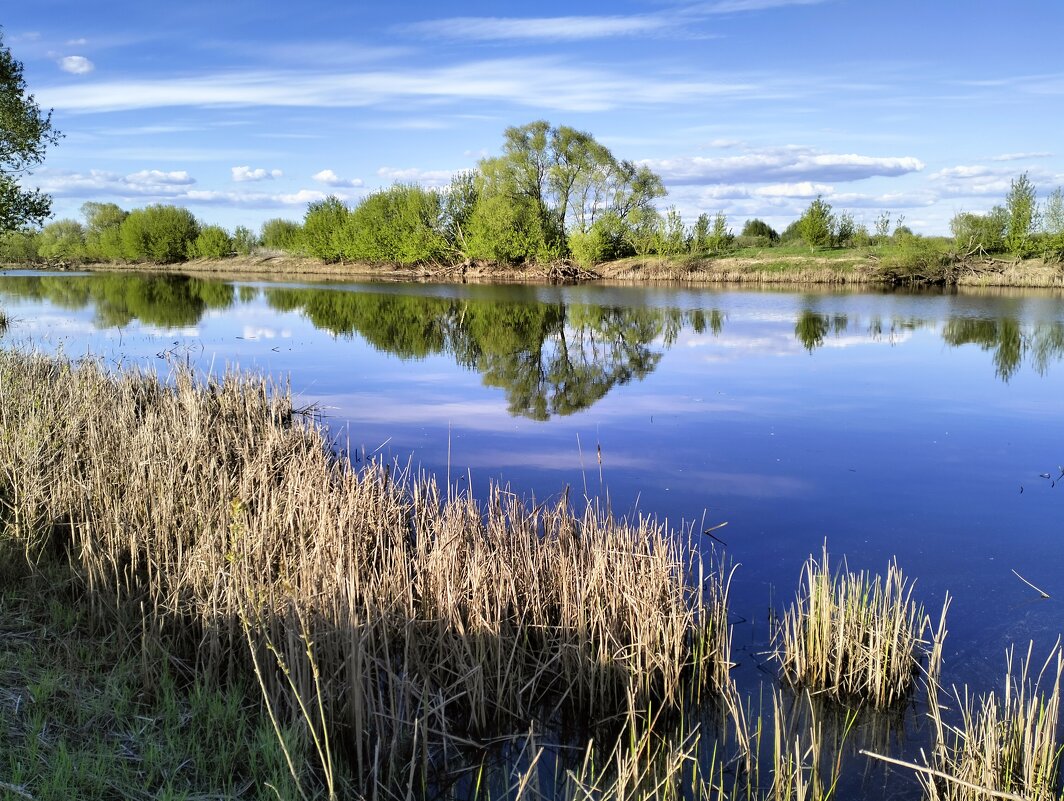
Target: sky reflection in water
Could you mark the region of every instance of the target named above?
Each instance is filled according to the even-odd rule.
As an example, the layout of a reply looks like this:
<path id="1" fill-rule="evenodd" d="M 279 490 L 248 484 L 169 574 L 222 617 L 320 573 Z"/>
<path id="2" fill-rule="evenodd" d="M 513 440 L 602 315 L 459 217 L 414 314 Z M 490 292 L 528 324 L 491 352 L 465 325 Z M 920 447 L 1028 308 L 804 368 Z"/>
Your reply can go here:
<path id="1" fill-rule="evenodd" d="M 794 596 L 802 561 L 826 539 L 834 556 L 847 555 L 851 567 L 881 571 L 895 554 L 929 608 L 953 593 L 946 671 L 953 681 L 987 685 L 1001 672 L 1005 647 L 1033 638 L 1048 647 L 1062 629 L 1057 597 L 1064 593 L 1061 521 L 1064 487 L 1050 486 L 1064 460 L 1061 413 L 1064 384 L 1064 305 L 1057 294 L 1006 292 L 979 294 L 833 293 L 670 288 L 220 283 L 177 277 L 8 273 L 0 276 L 0 304 L 13 319 L 4 341 L 166 368 L 166 359 L 180 359 L 217 372 L 226 364 L 290 376 L 299 399 L 323 406 L 335 436 L 358 451 L 414 464 L 480 492 L 494 479 L 541 498 L 556 497 L 567 484 L 578 493 L 608 493 L 614 509 L 729 526 L 720 533 L 741 568 L 733 585 L 737 646 L 751 665 L 767 646 L 769 605 L 779 609 Z M 1014 568 L 1056 597 L 1041 602 L 1010 573 Z"/>

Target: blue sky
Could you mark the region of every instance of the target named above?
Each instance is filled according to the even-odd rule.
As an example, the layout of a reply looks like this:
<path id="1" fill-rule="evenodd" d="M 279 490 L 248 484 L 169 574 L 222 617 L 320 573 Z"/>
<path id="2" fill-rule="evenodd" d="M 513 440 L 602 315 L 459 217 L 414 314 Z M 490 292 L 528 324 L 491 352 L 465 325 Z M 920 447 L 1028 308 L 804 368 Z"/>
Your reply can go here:
<path id="1" fill-rule="evenodd" d="M 1003 199 L 1012 179 L 1025 170 L 1043 195 L 1064 182 L 1064 67 L 1058 62 L 1064 7 L 1060 1 L 874 2 L 867 0 L 616 0 L 610 3 L 273 3 L 233 1 L 168 3 L 34 1 L 7 8 L 1 17 L 5 43 L 24 65 L 26 82 L 66 136 L 31 180 L 53 194 L 56 216 L 75 216 L 84 200 L 115 201 L 127 209 L 159 201 L 186 205 L 207 222 L 255 227 L 269 217 L 301 218 L 308 202 L 332 193 L 353 201 L 398 179 L 442 187 L 453 173 L 499 151 L 504 128 L 541 118 L 589 131 L 621 157 L 647 163 L 665 179 L 672 203 L 691 221 L 700 212 L 724 211 L 735 229 L 755 215 L 782 229 L 818 194 L 869 224 L 885 209 L 918 231 L 943 234 L 958 211 L 982 211 Z"/>

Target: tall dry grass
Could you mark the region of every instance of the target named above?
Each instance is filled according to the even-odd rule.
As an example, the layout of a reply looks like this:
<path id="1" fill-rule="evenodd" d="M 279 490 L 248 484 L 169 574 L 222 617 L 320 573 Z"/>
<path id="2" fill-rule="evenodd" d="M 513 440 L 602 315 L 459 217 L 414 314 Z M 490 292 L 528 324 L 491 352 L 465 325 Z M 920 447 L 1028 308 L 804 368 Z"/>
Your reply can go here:
<path id="1" fill-rule="evenodd" d="M 937 680 L 948 597 L 935 632 L 921 605 L 912 600 L 912 587 L 895 562 L 888 565 L 886 578 L 843 570 L 832 574 L 825 546 L 820 563 L 811 557 L 806 563 L 796 602 L 785 612 L 776 635 L 775 653 L 785 683 L 845 701 L 856 700 L 884 710 L 912 693 L 923 662 L 930 683 Z M 923 639 L 925 632 L 932 632 L 932 641 Z"/>
<path id="2" fill-rule="evenodd" d="M 947 724 L 943 718 L 945 704 L 936 696 L 932 698 L 931 715 L 934 724 L 935 742 L 928 765 L 935 773 L 920 773 L 926 796 L 933 801 L 980 801 L 991 798 L 1019 797 L 1031 801 L 1047 801 L 1064 797 L 1058 780 L 1062 747 L 1058 731 L 1061 702 L 1061 683 L 1064 661 L 1058 641 L 1035 676 L 1031 646 L 1017 662 L 1013 648 L 1007 652 L 1007 665 L 1002 692 L 972 697 L 966 687 L 953 693 L 960 719 L 956 725 Z"/>
<path id="3" fill-rule="evenodd" d="M 258 668 L 271 710 L 288 719 L 299 719 L 328 744 L 321 750 L 327 781 L 334 761 L 344 763 L 363 793 L 395 786 L 427 785 L 463 745 L 530 719 L 576 713 L 592 721 L 635 707 L 677 704 L 685 686 L 724 686 L 730 664 L 726 610 L 727 576 L 682 549 L 672 532 L 647 520 L 625 522 L 591 506 L 576 514 L 567 504 L 533 506 L 498 486 L 482 504 L 467 496 L 447 500 L 428 477 L 397 476 L 384 466 L 358 469 L 331 448 L 325 430 L 293 410 L 289 389 L 260 377 L 231 374 L 201 382 L 180 368 L 166 380 L 133 369 L 113 374 L 97 364 L 8 351 L 0 354 L 0 516 L 6 536 L 17 538 L 30 560 L 65 558 L 74 566 L 101 618 L 143 649 L 146 682 L 160 659 L 182 662 L 198 675 L 222 678 Z"/>

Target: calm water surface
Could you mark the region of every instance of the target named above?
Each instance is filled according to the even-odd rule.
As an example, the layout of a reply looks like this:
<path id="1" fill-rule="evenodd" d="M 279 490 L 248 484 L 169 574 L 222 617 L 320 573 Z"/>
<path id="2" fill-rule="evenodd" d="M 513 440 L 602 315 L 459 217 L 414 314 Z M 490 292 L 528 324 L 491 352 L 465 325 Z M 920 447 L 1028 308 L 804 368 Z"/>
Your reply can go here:
<path id="1" fill-rule="evenodd" d="M 0 304 L 14 320 L 4 341 L 161 367 L 174 357 L 217 372 L 228 364 L 290 377 L 300 400 L 323 406 L 334 433 L 354 449 L 425 468 L 481 494 L 493 479 L 540 498 L 557 497 L 564 487 L 609 498 L 615 510 L 728 527 L 717 532 L 740 567 L 733 585 L 736 651 L 752 677 L 768 646 L 770 609 L 780 610 L 794 596 L 803 560 L 826 540 L 832 555 L 880 573 L 893 556 L 916 583 L 916 595 L 931 609 L 953 594 L 944 679 L 989 689 L 1003 672 L 1005 648 L 1032 639 L 1046 651 L 1064 628 L 1059 597 L 1064 597 L 1064 480 L 1053 485 L 1064 470 L 1064 304 L 1059 294 L 1003 291 L 983 294 L 798 292 L 664 287 L 581 287 L 213 282 L 175 277 L 8 273 L 0 275 Z M 1011 573 L 1015 570 L 1054 596 L 1043 601 Z"/>

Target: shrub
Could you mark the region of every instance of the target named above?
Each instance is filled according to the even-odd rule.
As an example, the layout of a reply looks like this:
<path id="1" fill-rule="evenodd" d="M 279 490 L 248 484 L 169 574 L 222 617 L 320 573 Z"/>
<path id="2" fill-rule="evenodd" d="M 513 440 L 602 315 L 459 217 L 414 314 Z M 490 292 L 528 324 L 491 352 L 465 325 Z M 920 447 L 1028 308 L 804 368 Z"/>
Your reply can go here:
<path id="1" fill-rule="evenodd" d="M 85 220 L 85 247 L 87 259 L 94 261 L 117 261 L 123 259 L 121 231 L 121 225 L 129 214 L 114 203 L 85 202 L 81 207 L 81 213 Z"/>
<path id="2" fill-rule="evenodd" d="M 1035 188 L 1025 172 L 1011 182 L 1010 190 L 1006 198 L 1006 206 L 1005 247 L 1009 252 L 1021 257 L 1029 255 L 1033 251 L 1034 243 L 1032 238 L 1036 228 L 1038 211 Z"/>
<path id="3" fill-rule="evenodd" d="M 33 263 L 39 260 L 38 245 L 39 232 L 31 230 L 18 230 L 0 233 L 0 263 L 9 264 Z"/>
<path id="4" fill-rule="evenodd" d="M 246 256 L 251 254 L 255 247 L 259 244 L 256 235 L 248 228 L 244 226 L 239 226 L 234 230 L 233 241 L 233 249 L 240 255 Z"/>
<path id="5" fill-rule="evenodd" d="M 222 259 L 231 256 L 234 249 L 233 240 L 225 229 L 218 226 L 210 225 L 201 229 L 198 235 L 189 248 L 189 256 L 193 258 L 214 259 Z"/>
<path id="6" fill-rule="evenodd" d="M 325 261 L 338 261 L 343 257 L 342 234 L 350 212 L 342 200 L 333 194 L 324 199 L 310 204 L 305 216 L 302 231 L 302 244 L 309 254 Z"/>
<path id="7" fill-rule="evenodd" d="M 797 230 L 802 239 L 813 249 L 831 244 L 836 230 L 836 222 L 831 205 L 818 196 L 806 210 L 801 218 L 797 222 Z"/>
<path id="8" fill-rule="evenodd" d="M 296 222 L 279 218 L 274 218 L 264 222 L 261 228 L 260 239 L 262 245 L 267 248 L 289 252 L 298 251 L 302 246 L 302 226 Z"/>
<path id="9" fill-rule="evenodd" d="M 779 240 L 780 236 L 773 228 L 761 219 L 755 218 L 746 221 L 741 231 L 740 236 L 747 237 L 765 237 L 771 242 L 775 242 Z"/>
<path id="10" fill-rule="evenodd" d="M 397 184 L 390 188 L 367 197 L 349 214 L 343 228 L 340 239 L 342 255 L 348 259 L 378 263 L 414 264 L 432 262 L 442 259 L 447 247 L 446 239 L 441 230 L 441 202 L 438 194 L 415 185 Z"/>
<path id="11" fill-rule="evenodd" d="M 511 198 L 503 195 L 480 197 L 470 218 L 467 239 L 470 258 L 514 265 L 549 257 L 550 252 L 544 232 L 544 227 L 535 203 L 524 197 Z"/>
<path id="12" fill-rule="evenodd" d="M 633 255 L 634 251 L 627 237 L 629 229 L 615 213 L 609 212 L 596 219 L 587 232 L 575 232 L 569 236 L 569 247 L 574 260 L 581 265 L 588 266 Z"/>
<path id="13" fill-rule="evenodd" d="M 184 260 L 187 256 L 189 245 L 198 237 L 199 227 L 194 216 L 185 208 L 169 205 L 158 204 L 135 210 L 126 217 L 121 226 L 121 247 L 123 256 L 130 261 L 164 263 L 171 263 Z"/>
<path id="14" fill-rule="evenodd" d="M 49 224 L 43 228 L 37 240 L 39 256 L 44 260 L 65 263 L 74 263 L 84 261 L 86 257 L 85 234 L 83 227 L 76 220 L 64 219 Z"/>
<path id="15" fill-rule="evenodd" d="M 1004 245 L 1007 217 L 1005 209 L 1000 206 L 996 206 L 984 215 L 962 212 L 953 217 L 950 224 L 951 231 L 955 238 L 957 248 L 964 252 L 980 249 L 988 253 L 999 252 L 1004 249 Z"/>

